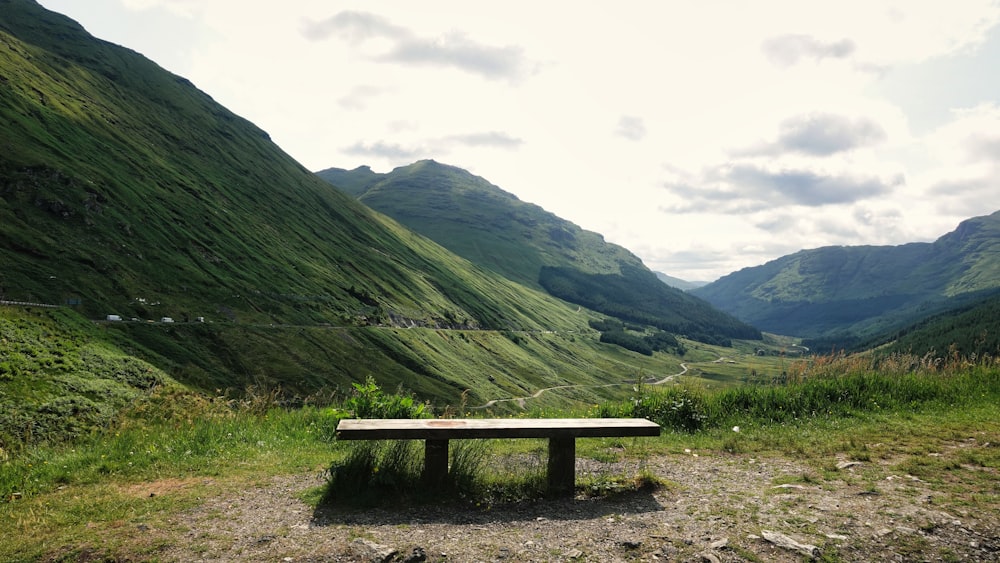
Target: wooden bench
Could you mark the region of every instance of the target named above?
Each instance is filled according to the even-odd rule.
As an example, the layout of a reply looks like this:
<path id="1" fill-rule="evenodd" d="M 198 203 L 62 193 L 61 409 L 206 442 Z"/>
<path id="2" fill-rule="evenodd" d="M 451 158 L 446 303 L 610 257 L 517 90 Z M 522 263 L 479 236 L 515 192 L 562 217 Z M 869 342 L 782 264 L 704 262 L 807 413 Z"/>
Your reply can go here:
<path id="1" fill-rule="evenodd" d="M 549 439 L 547 473 L 549 493 L 559 495 L 573 494 L 575 480 L 575 439 L 581 437 L 614 437 L 659 436 L 660 426 L 646 419 L 622 418 L 524 419 L 510 419 L 344 419 L 338 423 L 337 436 L 339 440 L 425 440 L 425 461 L 423 476 L 426 481 L 440 483 L 448 473 L 448 442 L 453 439 L 544 438 Z"/>

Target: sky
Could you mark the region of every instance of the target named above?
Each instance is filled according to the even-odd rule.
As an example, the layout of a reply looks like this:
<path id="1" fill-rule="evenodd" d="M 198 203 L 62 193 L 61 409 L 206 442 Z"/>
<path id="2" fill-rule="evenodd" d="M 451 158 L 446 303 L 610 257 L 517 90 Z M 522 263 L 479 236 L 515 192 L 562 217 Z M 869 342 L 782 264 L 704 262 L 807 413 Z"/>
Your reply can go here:
<path id="1" fill-rule="evenodd" d="M 570 2 L 401 0 L 283 0 L 277 3 L 236 0 L 39 0 L 43 6 L 73 18 L 95 36 L 140 52 L 171 72 L 185 77 L 220 103 L 264 129 L 282 149 L 311 170 L 368 166 L 381 173 L 428 157 L 467 170 L 518 196 L 632 251 L 651 269 L 690 281 L 706 281 L 804 249 L 833 245 L 890 245 L 934 240 L 967 219 L 1000 209 L 1000 0 L 806 2 L 799 0 L 655 0 Z"/>

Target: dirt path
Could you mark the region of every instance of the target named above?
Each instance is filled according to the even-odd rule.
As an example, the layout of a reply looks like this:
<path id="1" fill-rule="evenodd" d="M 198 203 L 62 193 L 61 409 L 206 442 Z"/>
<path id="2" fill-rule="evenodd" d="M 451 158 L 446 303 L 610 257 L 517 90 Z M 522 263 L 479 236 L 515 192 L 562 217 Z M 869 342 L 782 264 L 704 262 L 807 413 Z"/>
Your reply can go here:
<path id="1" fill-rule="evenodd" d="M 312 509 L 297 498 L 301 491 L 324 484 L 321 475 L 286 475 L 258 488 L 206 498 L 202 505 L 173 519 L 162 529 L 146 529 L 141 536 L 151 544 L 162 546 L 156 556 L 166 561 L 269 561 L 292 562 L 347 561 L 527 562 L 532 561 L 761 561 L 790 562 L 808 559 L 807 550 L 841 561 L 1000 561 L 1000 506 L 995 496 L 984 506 L 965 506 L 912 476 L 897 474 L 875 462 L 844 465 L 832 475 L 818 477 L 815 470 L 788 459 L 731 455 L 699 455 L 695 452 L 636 462 L 608 464 L 578 459 L 578 476 L 592 473 L 631 474 L 645 468 L 668 483 L 656 491 L 634 492 L 608 498 L 549 500 L 492 508 L 471 506 L 388 507 L 371 510 Z M 774 539 L 785 538 L 793 544 L 779 546 Z"/>
<path id="2" fill-rule="evenodd" d="M 521 409 L 526 408 L 526 400 L 537 398 L 547 392 L 564 389 L 595 389 L 622 386 L 628 386 L 637 384 L 633 381 L 627 382 L 597 385 L 569 385 L 557 386 L 540 389 L 530 396 L 498 399 L 493 399 L 479 406 L 469 407 L 470 410 L 479 410 L 488 408 L 504 402 L 516 402 Z M 661 385 L 669 382 L 680 376 L 685 375 L 689 368 L 685 363 L 680 363 L 682 371 L 676 374 L 669 375 L 659 380 L 645 382 L 648 385 Z"/>

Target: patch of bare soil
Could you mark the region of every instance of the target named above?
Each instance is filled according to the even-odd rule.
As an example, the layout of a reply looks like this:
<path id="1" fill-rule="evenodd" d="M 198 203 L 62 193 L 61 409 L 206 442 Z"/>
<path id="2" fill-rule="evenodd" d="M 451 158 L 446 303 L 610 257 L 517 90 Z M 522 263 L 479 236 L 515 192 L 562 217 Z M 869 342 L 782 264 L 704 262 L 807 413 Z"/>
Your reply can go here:
<path id="1" fill-rule="evenodd" d="M 270 561 L 293 562 L 348 561 L 438 562 L 619 561 L 801 561 L 815 558 L 838 561 L 1000 561 L 1000 518 L 997 501 L 979 496 L 977 503 L 963 504 L 954 491 L 878 466 L 878 462 L 840 463 L 837 471 L 819 475 L 816 470 L 788 459 L 745 456 L 696 456 L 692 454 L 664 456 L 626 464 L 607 464 L 578 459 L 577 472 L 626 473 L 645 469 L 660 477 L 667 485 L 652 491 L 631 492 L 611 497 L 550 500 L 498 507 L 445 506 L 382 508 L 369 510 L 313 509 L 298 499 L 300 492 L 324 484 L 321 475 L 283 476 L 259 488 L 211 497 L 197 508 L 173 518 L 167 528 L 146 530 L 163 549 L 156 556 L 169 561 Z"/>

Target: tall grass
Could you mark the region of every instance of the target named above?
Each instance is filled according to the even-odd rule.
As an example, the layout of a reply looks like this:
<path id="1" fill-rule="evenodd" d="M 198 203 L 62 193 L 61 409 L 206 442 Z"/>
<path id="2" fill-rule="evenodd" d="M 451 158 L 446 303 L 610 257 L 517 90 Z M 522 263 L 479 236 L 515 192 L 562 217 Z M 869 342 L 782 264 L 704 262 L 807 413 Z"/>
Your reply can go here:
<path id="1" fill-rule="evenodd" d="M 210 475 L 231 470 L 252 460 L 258 463 L 267 459 L 274 468 L 310 464 L 309 457 L 328 449 L 335 438 L 336 426 L 343 413 L 337 409 L 307 405 L 292 410 L 273 405 L 276 393 L 249 394 L 242 399 L 208 398 L 173 389 L 157 392 L 125 413 L 108 430 L 68 443 L 36 446 L 14 455 L 0 452 L 0 503 L 50 491 L 60 486 L 93 484 L 112 477 L 127 481 L 151 479 L 172 475 Z"/>
<path id="2" fill-rule="evenodd" d="M 482 505 L 541 498 L 547 492 L 545 460 L 541 452 L 523 453 L 512 452 L 507 444 L 511 440 L 457 440 L 450 443 L 448 474 L 428 482 L 423 474 L 422 442 L 409 440 L 392 441 L 362 442 L 351 444 L 347 456 L 331 466 L 329 481 L 321 503 L 366 506 L 414 501 L 422 503 L 462 500 Z"/>
<path id="3" fill-rule="evenodd" d="M 1000 397 L 1000 361 L 994 358 L 980 358 L 974 361 L 956 357 L 947 360 L 895 354 L 882 357 L 865 355 L 851 356 L 840 355 L 816 357 L 793 364 L 785 374 L 784 383 L 776 385 L 749 385 L 712 392 L 693 386 L 680 385 L 664 388 L 636 387 L 633 397 L 624 401 L 605 403 L 597 409 L 598 416 L 645 417 L 676 431 L 694 432 L 700 429 L 754 423 L 761 425 L 787 423 L 806 418 L 827 417 L 852 417 L 874 412 L 897 412 L 937 407 L 954 407 L 988 397 Z"/>
<path id="4" fill-rule="evenodd" d="M 253 391 L 236 399 L 225 397 L 206 398 L 174 387 L 157 389 L 102 431 L 67 444 L 43 445 L 16 453 L 0 451 L 0 503 L 42 493 L 67 485 L 98 483 L 108 479 L 134 481 L 181 475 L 209 475 L 265 467 L 274 472 L 329 467 L 332 494 L 338 494 L 334 476 L 362 470 L 343 491 L 371 485 L 373 489 L 398 486 L 417 487 L 422 459 L 419 442 L 401 446 L 357 446 L 335 443 L 336 425 L 342 417 L 354 415 L 346 406 L 383 405 L 368 414 L 380 417 L 405 411 L 410 416 L 426 416 L 424 410 L 407 395 L 386 394 L 366 381 L 334 406 L 305 405 L 295 408 L 282 407 L 276 392 Z M 733 426 L 765 428 L 819 418 L 831 420 L 880 416 L 922 411 L 944 412 L 966 406 L 1000 401 L 1000 362 L 990 358 L 971 361 L 955 358 L 945 361 L 898 355 L 881 358 L 866 356 L 816 357 L 790 366 L 786 383 L 779 385 L 749 385 L 712 392 L 695 386 L 637 387 L 631 399 L 597 405 L 587 412 L 531 413 L 537 416 L 633 416 L 649 418 L 674 431 L 689 433 Z M 490 441 L 455 441 L 452 445 L 450 487 L 461 496 L 531 495 L 542 487 L 541 453 Z M 496 460 L 503 459 L 513 468 L 508 471 Z M 341 469 L 353 463 L 356 469 Z"/>

